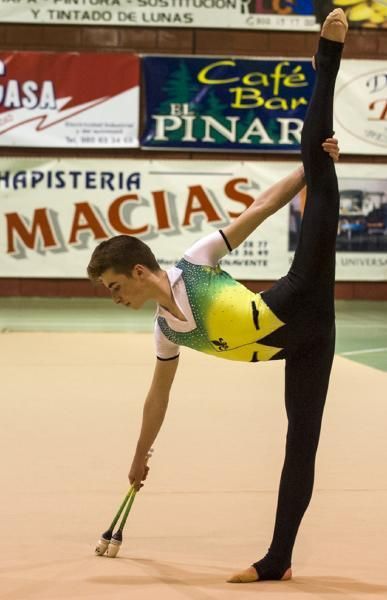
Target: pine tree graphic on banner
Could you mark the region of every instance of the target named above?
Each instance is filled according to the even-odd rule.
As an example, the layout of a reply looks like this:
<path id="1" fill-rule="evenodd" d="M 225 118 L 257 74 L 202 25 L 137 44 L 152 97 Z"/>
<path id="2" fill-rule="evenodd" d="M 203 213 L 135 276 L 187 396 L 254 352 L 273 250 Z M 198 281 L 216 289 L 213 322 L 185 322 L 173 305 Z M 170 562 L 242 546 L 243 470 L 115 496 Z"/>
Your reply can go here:
<path id="1" fill-rule="evenodd" d="M 194 111 L 195 107 L 195 98 L 200 88 L 199 84 L 195 84 L 186 63 L 181 59 L 178 69 L 174 71 L 170 74 L 166 83 L 162 89 L 165 95 L 165 100 L 160 104 L 158 113 L 162 115 L 167 115 L 171 114 L 171 104 L 189 104 L 190 111 Z M 179 141 L 183 135 L 181 130 L 178 130 L 169 132 L 169 139 L 172 141 Z"/>
<path id="2" fill-rule="evenodd" d="M 223 125 L 226 129 L 231 130 L 230 121 L 225 117 L 224 113 L 227 108 L 227 104 L 223 104 L 215 92 L 216 91 L 211 90 L 208 94 L 206 100 L 206 114 L 212 117 L 219 123 Z M 211 130 L 211 137 L 213 137 L 217 143 L 227 143 L 227 140 L 222 134 L 215 130 Z"/>

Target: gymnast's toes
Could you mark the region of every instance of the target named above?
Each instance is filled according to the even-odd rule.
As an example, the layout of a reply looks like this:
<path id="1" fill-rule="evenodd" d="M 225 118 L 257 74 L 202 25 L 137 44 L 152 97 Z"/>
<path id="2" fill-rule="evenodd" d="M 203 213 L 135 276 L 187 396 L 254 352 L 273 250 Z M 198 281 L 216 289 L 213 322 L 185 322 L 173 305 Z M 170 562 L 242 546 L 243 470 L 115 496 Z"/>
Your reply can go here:
<path id="1" fill-rule="evenodd" d="M 348 23 L 344 11 L 341 9 L 335 9 L 329 13 L 322 26 L 321 32 L 321 36 L 329 40 L 340 42 L 344 42 L 348 28 Z"/>
<path id="2" fill-rule="evenodd" d="M 256 569 L 253 567 L 249 567 L 249 568 L 234 575 L 226 581 L 232 583 L 250 583 L 256 581 L 258 581 L 258 577 Z"/>

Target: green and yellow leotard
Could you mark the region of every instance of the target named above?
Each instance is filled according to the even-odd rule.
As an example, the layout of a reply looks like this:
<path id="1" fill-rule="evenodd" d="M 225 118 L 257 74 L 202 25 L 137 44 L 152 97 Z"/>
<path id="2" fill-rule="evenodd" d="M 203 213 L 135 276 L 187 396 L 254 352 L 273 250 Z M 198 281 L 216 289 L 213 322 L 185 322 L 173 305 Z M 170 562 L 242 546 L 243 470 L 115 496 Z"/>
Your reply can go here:
<path id="1" fill-rule="evenodd" d="M 184 258 L 177 263 L 176 268 L 180 271 L 191 310 L 195 325 L 191 331 L 178 331 L 172 327 L 165 316 L 157 315 L 157 325 L 165 338 L 177 346 L 184 346 L 219 357 L 231 360 L 253 362 L 270 360 L 283 349 L 264 344 L 264 338 L 284 325 L 264 302 L 260 294 L 253 293 L 234 279 L 218 265 L 214 266 L 194 264 Z"/>

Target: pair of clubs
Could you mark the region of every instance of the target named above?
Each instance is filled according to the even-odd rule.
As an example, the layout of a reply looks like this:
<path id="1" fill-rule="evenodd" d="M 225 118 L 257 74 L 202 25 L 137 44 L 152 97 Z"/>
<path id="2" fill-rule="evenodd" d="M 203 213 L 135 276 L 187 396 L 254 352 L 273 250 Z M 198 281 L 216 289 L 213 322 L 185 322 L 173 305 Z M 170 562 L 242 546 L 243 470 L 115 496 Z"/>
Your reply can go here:
<path id="1" fill-rule="evenodd" d="M 103 533 L 100 538 L 95 549 L 95 554 L 99 556 L 106 554 L 108 557 L 113 558 L 117 556 L 123 539 L 123 531 L 137 492 L 136 488 L 132 485 L 119 508 L 108 530 Z M 114 534 L 114 529 L 122 513 L 124 513 L 118 528 Z M 153 449 L 150 449 L 146 457 L 146 464 L 152 455 Z"/>

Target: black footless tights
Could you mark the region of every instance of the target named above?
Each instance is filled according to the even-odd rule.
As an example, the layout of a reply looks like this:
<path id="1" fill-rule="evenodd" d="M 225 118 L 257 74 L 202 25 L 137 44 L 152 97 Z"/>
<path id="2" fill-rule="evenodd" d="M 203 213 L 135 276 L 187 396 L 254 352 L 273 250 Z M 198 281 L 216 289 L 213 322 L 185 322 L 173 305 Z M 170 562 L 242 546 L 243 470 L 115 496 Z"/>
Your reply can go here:
<path id="1" fill-rule="evenodd" d="M 281 477 L 274 533 L 270 547 L 265 557 L 254 564 L 260 579 L 281 579 L 291 562 L 292 551 L 299 526 L 312 494 L 316 453 L 318 445 L 322 417 L 334 351 L 335 336 L 334 315 L 335 244 L 339 215 L 339 194 L 333 160 L 322 149 L 321 143 L 333 134 L 333 101 L 335 80 L 339 68 L 342 44 L 321 38 L 316 58 L 317 68 L 315 86 L 302 131 L 302 156 L 307 186 L 307 196 L 300 236 L 293 262 L 288 274 L 262 295 L 264 299 L 274 312 L 286 325 L 278 331 L 276 342 L 284 348 L 283 356 L 286 360 L 285 381 L 285 399 L 288 422 L 285 460 Z"/>

